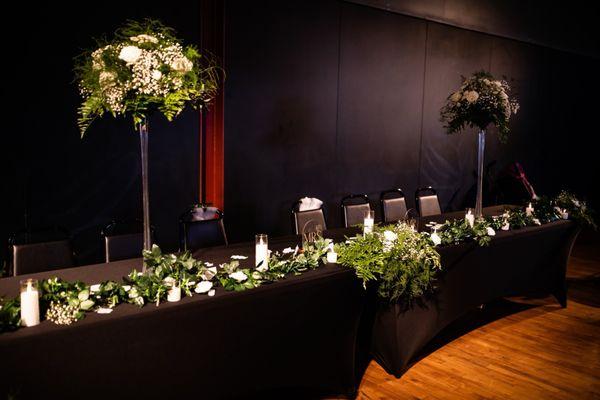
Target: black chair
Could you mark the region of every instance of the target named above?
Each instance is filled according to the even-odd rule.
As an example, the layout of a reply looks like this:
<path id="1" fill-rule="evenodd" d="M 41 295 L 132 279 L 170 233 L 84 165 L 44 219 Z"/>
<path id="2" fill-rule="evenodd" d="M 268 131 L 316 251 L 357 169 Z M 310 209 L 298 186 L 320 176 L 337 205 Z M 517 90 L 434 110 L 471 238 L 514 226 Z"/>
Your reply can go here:
<path id="1" fill-rule="evenodd" d="M 370 206 L 368 196 L 364 194 L 351 194 L 341 199 L 342 217 L 345 228 L 364 223 L 363 222 L 365 217 L 370 210 Z"/>
<path id="2" fill-rule="evenodd" d="M 140 221 L 113 221 L 102 230 L 102 235 L 104 244 L 105 262 L 111 262 L 121 260 L 141 257 L 144 243 L 143 240 L 143 223 Z M 151 237 L 154 237 L 154 228 L 151 226 Z"/>
<path id="3" fill-rule="evenodd" d="M 19 232 L 11 236 L 9 240 L 9 268 L 14 276 L 72 267 L 74 264 L 73 259 L 73 253 L 69 233 L 64 228 L 56 227 L 52 227 L 33 231 L 25 231 Z"/>
<path id="4" fill-rule="evenodd" d="M 223 219 L 223 213 L 217 208 L 204 205 L 198 205 L 192 207 L 181 216 L 179 221 L 180 227 L 180 249 L 193 251 L 200 248 L 224 245 L 228 245 Z"/>
<path id="5" fill-rule="evenodd" d="M 407 208 L 405 196 L 401 189 L 393 189 L 382 192 L 380 196 L 380 200 L 382 209 L 383 221 L 387 223 L 406 219 L 408 210 Z"/>
<path id="6" fill-rule="evenodd" d="M 317 232 L 321 232 L 327 229 L 325 219 L 324 212 L 322 206 L 318 208 L 309 210 L 300 211 L 299 208 L 302 200 L 299 200 L 292 205 L 292 222 L 294 231 L 297 235 Z"/>
<path id="7" fill-rule="evenodd" d="M 441 214 L 441 208 L 437 194 L 436 190 L 430 186 L 418 189 L 415 193 L 415 203 L 417 211 L 421 217 Z"/>

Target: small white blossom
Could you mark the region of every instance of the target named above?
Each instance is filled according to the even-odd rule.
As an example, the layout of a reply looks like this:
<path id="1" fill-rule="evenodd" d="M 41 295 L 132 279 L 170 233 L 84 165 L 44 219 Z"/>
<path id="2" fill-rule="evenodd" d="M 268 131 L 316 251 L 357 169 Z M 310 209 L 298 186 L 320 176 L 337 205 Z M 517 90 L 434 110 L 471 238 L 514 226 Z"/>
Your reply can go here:
<path id="1" fill-rule="evenodd" d="M 248 277 L 247 276 L 243 271 L 236 271 L 236 272 L 229 274 L 229 277 L 239 282 L 243 282 L 243 281 L 247 280 Z"/>
<path id="2" fill-rule="evenodd" d="M 231 259 L 238 260 L 244 260 L 248 258 L 247 256 L 237 255 L 233 255 L 232 254 Z"/>
<path id="3" fill-rule="evenodd" d="M 194 291 L 199 294 L 205 293 L 209 292 L 212 288 L 213 287 L 213 283 L 209 281 L 202 281 L 197 284 L 195 289 Z"/>
<path id="4" fill-rule="evenodd" d="M 488 237 L 489 236 L 495 236 L 496 232 L 495 231 L 492 227 L 487 227 L 486 229 Z"/>

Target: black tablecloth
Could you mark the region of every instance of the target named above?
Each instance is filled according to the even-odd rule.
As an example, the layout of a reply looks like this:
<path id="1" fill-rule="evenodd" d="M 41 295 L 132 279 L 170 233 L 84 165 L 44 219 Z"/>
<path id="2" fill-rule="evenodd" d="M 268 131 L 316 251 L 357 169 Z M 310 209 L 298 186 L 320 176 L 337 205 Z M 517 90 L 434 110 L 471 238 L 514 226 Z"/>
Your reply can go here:
<path id="1" fill-rule="evenodd" d="M 567 261 L 578 231 L 576 224 L 570 221 L 558 221 L 542 226 L 524 228 L 507 232 L 499 231 L 489 247 L 481 247 L 472 242 L 454 246 L 440 247 L 443 270 L 439 275 L 435 295 L 420 305 L 415 305 L 407 310 L 403 305 L 397 304 L 391 306 L 379 301 L 370 304 L 369 309 L 375 309 L 371 347 L 371 354 L 387 372 L 398 377 L 404 373 L 420 350 L 438 333 L 451 322 L 475 307 L 501 297 L 534 293 L 553 294 L 562 305 L 566 307 L 566 286 L 565 282 Z"/>
<path id="2" fill-rule="evenodd" d="M 364 290 L 352 270 L 333 265 L 327 265 L 298 276 L 243 292 L 227 292 L 218 287 L 215 296 L 197 295 L 177 303 L 164 303 L 157 307 L 149 305 L 141 309 L 131 305 L 120 305 L 109 315 L 88 314 L 85 319 L 70 326 L 58 326 L 46 321 L 38 326 L 0 335 L 0 395 L 12 391 L 24 398 L 123 398 L 191 396 L 204 399 L 243 396 L 263 397 L 279 389 L 308 390 L 326 393 L 353 394 L 357 386 L 357 360 L 370 350 L 374 357 L 390 374 L 401 375 L 419 350 L 445 326 L 468 310 L 498 297 L 540 290 L 555 294 L 562 304 L 566 304 L 565 275 L 567 259 L 577 231 L 576 225 L 568 221 L 559 221 L 543 226 L 498 233 L 489 247 L 479 247 L 473 243 L 439 248 L 443 267 L 436 293 L 421 306 L 417 305 L 408 310 L 399 305 L 389 306 L 376 299 L 373 293 Z M 17 295 L 20 279 L 31 277 L 41 279 L 53 276 L 94 284 L 109 279 L 119 280 L 133 268 L 141 268 L 141 259 L 54 271 L 0 280 L 0 295 Z M 216 264 L 227 261 L 232 254 L 248 255 L 247 265 L 253 260 L 254 243 L 198 251 L 196 257 Z M 297 236 L 269 241 L 271 248 L 278 249 L 297 244 Z M 431 220 L 440 222 L 453 217 L 462 218 L 464 212 L 422 219 L 420 226 Z M 327 236 L 339 240 L 357 229 L 327 231 Z M 500 213 L 504 207 L 486 209 L 486 213 Z"/>
<path id="3" fill-rule="evenodd" d="M 58 326 L 46 321 L 37 326 L 0 335 L 0 397 L 9 390 L 20 394 L 18 398 L 172 398 L 182 396 L 205 399 L 262 394 L 285 388 L 314 390 L 325 393 L 352 393 L 356 387 L 355 374 L 355 351 L 357 334 L 365 292 L 351 271 L 335 265 L 327 265 L 305 274 L 243 292 L 227 292 L 219 287 L 214 297 L 199 295 L 174 303 L 163 303 L 158 307 L 147 305 L 141 309 L 131 305 L 120 305 L 110 315 L 88 314 L 85 319 L 70 326 Z M 0 295 L 17 295 L 19 279 L 57 276 L 69 280 L 82 280 L 90 285 L 108 279 L 119 280 L 132 269 L 142 267 L 138 259 L 42 273 L 0 280 Z M 195 255 L 202 260 L 218 263 L 227 261 L 232 254 L 247 255 L 246 264 L 253 261 L 254 243 L 200 251 Z M 296 244 L 297 237 L 271 240 L 272 249 Z"/>

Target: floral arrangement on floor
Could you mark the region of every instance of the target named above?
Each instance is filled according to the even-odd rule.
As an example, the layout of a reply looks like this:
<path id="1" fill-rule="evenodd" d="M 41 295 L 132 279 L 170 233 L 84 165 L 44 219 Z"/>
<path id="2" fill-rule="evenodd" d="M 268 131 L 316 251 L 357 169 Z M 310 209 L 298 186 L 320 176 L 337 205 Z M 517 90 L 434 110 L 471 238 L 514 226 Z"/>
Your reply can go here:
<path id="1" fill-rule="evenodd" d="M 249 257 L 233 255 L 230 262 L 222 264 L 218 268 L 211 263 L 197 260 L 188 252 L 179 255 L 173 254 L 163 254 L 158 246 L 154 245 L 151 251 L 143 251 L 144 261 L 148 267 L 146 274 L 134 270 L 120 283 L 113 281 L 107 281 L 89 286 L 82 282 L 68 282 L 55 277 L 41 281 L 40 313 L 48 320 L 61 325 L 69 325 L 84 317 L 86 312 L 110 313 L 115 306 L 125 303 L 133 304 L 142 307 L 150 302 L 158 305 L 167 298 L 168 293 L 175 285 L 181 288 L 183 294 L 190 297 L 196 294 L 215 295 L 215 288 L 219 286 L 228 291 L 241 291 L 254 288 L 266 283 L 273 282 L 283 279 L 288 275 L 299 275 L 309 270 L 316 269 L 325 262 L 324 257 L 332 244 L 329 239 L 319 238 L 312 243 L 305 243 L 304 249 L 284 249 L 282 253 L 276 252 L 272 253 L 267 266 L 260 265 L 255 268 L 240 268 L 240 261 Z M 18 298 L 5 300 L 0 298 L 0 332 L 18 329 L 20 325 L 20 307 Z"/>
<path id="2" fill-rule="evenodd" d="M 198 106 L 208 102 L 214 97 L 217 91 L 219 69 L 213 59 L 205 54 L 201 54 L 196 47 L 189 45 L 183 46 L 173 30 L 154 20 L 147 19 L 141 22 L 131 21 L 117 31 L 113 40 L 98 42 L 98 48 L 84 53 L 76 59 L 75 71 L 83 101 L 79 111 L 78 125 L 83 136 L 93 120 L 107 113 L 117 116 L 131 114 L 137 126 L 150 111 L 158 110 L 170 121 L 180 113 L 187 104 Z"/>
<path id="3" fill-rule="evenodd" d="M 496 80 L 490 73 L 483 71 L 478 71 L 468 78 L 464 78 L 460 88 L 447 97 L 446 102 L 441 111 L 441 120 L 445 125 L 446 130 L 450 134 L 463 130 L 467 126 L 476 127 L 483 131 L 489 124 L 495 125 L 498 129 L 499 138 L 502 142 L 506 141 L 509 130 L 509 120 L 512 114 L 517 113 L 519 106 L 518 102 L 510 97 L 510 87 L 505 80 Z"/>
<path id="4" fill-rule="evenodd" d="M 377 282 L 377 293 L 379 297 L 390 302 L 404 301 L 408 304 L 432 291 L 436 273 L 441 269 L 440 256 L 435 249 L 427 234 L 417 232 L 408 224 L 402 222 L 398 224 L 381 227 L 375 227 L 373 233 L 349 238 L 346 242 L 335 246 L 339 263 L 354 270 L 358 278 L 362 279 L 365 289 L 368 282 Z"/>

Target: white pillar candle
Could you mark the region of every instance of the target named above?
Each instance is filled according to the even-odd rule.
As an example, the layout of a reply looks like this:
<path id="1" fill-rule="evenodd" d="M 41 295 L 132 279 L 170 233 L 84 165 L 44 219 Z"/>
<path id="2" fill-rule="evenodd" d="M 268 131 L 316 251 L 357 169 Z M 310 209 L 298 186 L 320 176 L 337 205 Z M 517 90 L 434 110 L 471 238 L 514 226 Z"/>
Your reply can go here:
<path id="1" fill-rule="evenodd" d="M 268 248 L 268 237 L 265 233 L 256 235 L 255 254 L 255 265 L 259 271 L 263 272 L 268 270 L 269 251 Z"/>
<path id="2" fill-rule="evenodd" d="M 38 281 L 34 279 L 28 279 L 20 282 L 21 290 L 20 294 L 21 314 L 21 324 L 24 326 L 29 327 L 37 325 L 40 323 L 39 300 Z"/>
<path id="3" fill-rule="evenodd" d="M 177 302 L 181 300 L 181 288 L 177 282 L 174 282 L 168 292 L 167 297 L 167 301 L 170 302 Z"/>
<path id="4" fill-rule="evenodd" d="M 534 208 L 532 207 L 532 203 L 529 203 L 529 204 L 525 211 L 526 211 L 526 216 L 532 216 L 533 214 Z"/>
<path id="5" fill-rule="evenodd" d="M 475 217 L 473 213 L 472 213 L 470 209 L 466 212 L 465 218 L 471 228 L 474 226 Z"/>
<path id="6" fill-rule="evenodd" d="M 370 209 L 365 216 L 363 224 L 364 228 L 363 229 L 363 234 L 369 234 L 373 233 L 374 221 L 374 211 Z"/>
<path id="7" fill-rule="evenodd" d="M 328 253 L 327 251 L 327 262 L 333 264 L 337 263 L 337 257 L 338 257 L 337 253 L 333 251 L 329 251 Z"/>

